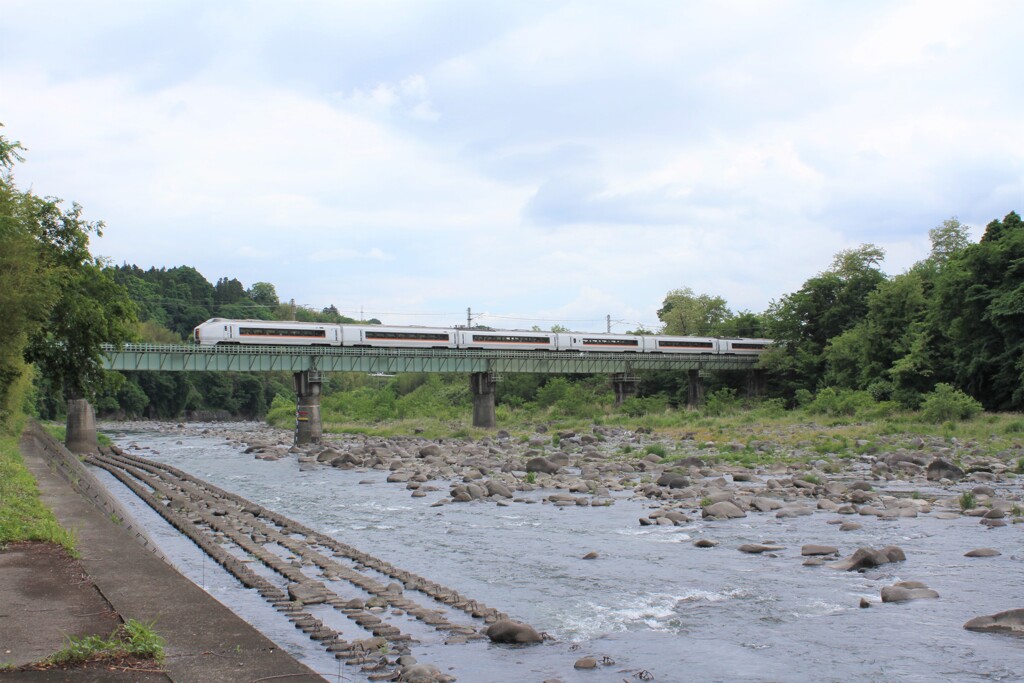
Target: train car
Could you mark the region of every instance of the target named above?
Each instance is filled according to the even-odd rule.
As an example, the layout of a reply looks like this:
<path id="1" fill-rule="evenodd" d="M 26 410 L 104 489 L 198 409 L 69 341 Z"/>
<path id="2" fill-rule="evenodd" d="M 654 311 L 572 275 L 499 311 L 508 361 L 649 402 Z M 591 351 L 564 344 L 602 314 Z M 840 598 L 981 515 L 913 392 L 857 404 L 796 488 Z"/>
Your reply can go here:
<path id="1" fill-rule="evenodd" d="M 561 335 L 566 341 L 566 348 L 579 351 L 616 352 L 644 352 L 646 346 L 644 337 L 635 335 L 582 333 L 573 332 Z"/>
<path id="2" fill-rule="evenodd" d="M 545 350 L 550 351 L 557 350 L 557 333 L 509 330 L 481 330 L 461 329 L 456 331 L 457 348 L 471 349 L 508 350 Z"/>
<path id="3" fill-rule="evenodd" d="M 719 353 L 723 354 L 742 355 L 757 355 L 764 352 L 772 345 L 773 341 L 769 339 L 719 339 Z"/>
<path id="4" fill-rule="evenodd" d="M 456 331 L 452 329 L 403 326 L 386 326 L 376 325 L 364 326 L 342 325 L 342 342 L 343 346 L 398 348 L 457 348 Z"/>
<path id="5" fill-rule="evenodd" d="M 232 344 L 237 345 L 248 345 L 252 344 L 267 345 L 326 346 L 338 346 L 342 344 L 341 327 L 335 324 L 309 323 L 288 321 L 239 320 L 213 318 L 202 323 L 194 329 L 193 336 L 195 343 L 204 346 Z"/>
<path id="6" fill-rule="evenodd" d="M 645 336 L 645 351 L 653 353 L 677 353 L 700 354 L 717 354 L 719 350 L 719 340 L 712 337 L 660 336 Z"/>

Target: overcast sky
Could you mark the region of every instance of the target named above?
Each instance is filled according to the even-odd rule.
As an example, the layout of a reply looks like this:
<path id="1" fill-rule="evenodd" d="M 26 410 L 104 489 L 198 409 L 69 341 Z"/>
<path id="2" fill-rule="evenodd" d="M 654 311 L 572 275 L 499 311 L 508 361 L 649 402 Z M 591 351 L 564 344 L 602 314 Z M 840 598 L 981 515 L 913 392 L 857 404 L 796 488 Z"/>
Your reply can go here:
<path id="1" fill-rule="evenodd" d="M 979 234 L 986 222 L 1024 208 L 1024 3 L 1014 0 L 654 2 L 389 1 L 322 2 L 0 0 L 0 118 L 4 135 L 29 149 L 15 176 L 20 187 L 82 204 L 87 218 L 107 223 L 92 251 L 143 268 L 194 265 L 211 283 L 222 277 L 274 283 L 281 299 L 397 323 L 444 325 L 465 322 L 467 306 L 490 327 L 564 326 L 601 331 L 610 313 L 614 332 L 657 323 L 656 312 L 668 290 L 684 287 L 725 298 L 732 309 L 759 312 L 828 266 L 835 252 L 869 242 L 886 249 L 885 272 L 897 274 L 929 253 L 928 230 L 955 215 Z"/>

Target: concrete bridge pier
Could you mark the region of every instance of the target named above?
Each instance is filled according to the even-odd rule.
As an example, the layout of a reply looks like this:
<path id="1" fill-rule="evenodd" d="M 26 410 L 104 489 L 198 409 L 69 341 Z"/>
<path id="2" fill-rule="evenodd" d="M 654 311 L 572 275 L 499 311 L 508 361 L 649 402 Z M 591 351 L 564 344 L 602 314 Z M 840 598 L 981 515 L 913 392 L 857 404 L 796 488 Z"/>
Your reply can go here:
<path id="1" fill-rule="evenodd" d="M 704 396 L 704 388 L 703 379 L 700 375 L 700 370 L 692 369 L 688 371 L 688 383 L 687 408 L 691 410 L 696 410 L 702 404 Z"/>
<path id="2" fill-rule="evenodd" d="M 321 373 L 315 371 L 303 371 L 294 373 L 293 379 L 297 398 L 295 444 L 299 445 L 310 444 L 320 444 L 322 436 L 322 424 L 320 410 L 320 398 L 322 387 Z"/>
<path id="3" fill-rule="evenodd" d="M 473 426 L 490 429 L 496 427 L 495 392 L 496 380 L 490 372 L 478 372 L 470 374 L 470 386 L 473 397 Z"/>
<path id="4" fill-rule="evenodd" d="M 68 399 L 65 444 L 68 450 L 77 454 L 96 453 L 98 449 L 98 443 L 94 407 L 85 399 Z"/>
<path id="5" fill-rule="evenodd" d="M 767 377 L 766 372 L 762 369 L 755 369 L 748 372 L 747 377 L 747 397 L 754 398 L 764 395 L 767 387 Z"/>
<path id="6" fill-rule="evenodd" d="M 617 373 L 612 376 L 612 383 L 615 396 L 615 406 L 621 406 L 624 401 L 630 398 L 635 397 L 638 391 L 639 378 L 633 375 L 626 373 Z"/>

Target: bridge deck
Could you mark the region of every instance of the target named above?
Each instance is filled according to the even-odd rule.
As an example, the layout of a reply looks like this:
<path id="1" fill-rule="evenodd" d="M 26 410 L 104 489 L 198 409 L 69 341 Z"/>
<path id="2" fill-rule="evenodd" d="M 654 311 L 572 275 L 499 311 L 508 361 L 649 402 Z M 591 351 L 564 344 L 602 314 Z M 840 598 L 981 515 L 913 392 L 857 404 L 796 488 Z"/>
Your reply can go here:
<path id="1" fill-rule="evenodd" d="M 123 346 L 104 345 L 104 369 L 127 371 L 231 371 L 254 372 L 283 371 L 353 372 L 394 374 L 403 372 L 604 374 L 625 373 L 648 370 L 738 370 L 756 368 L 758 356 L 691 354 L 625 353 L 562 351 L 349 348 L 345 347 L 203 346 L 189 345 L 127 344 Z"/>

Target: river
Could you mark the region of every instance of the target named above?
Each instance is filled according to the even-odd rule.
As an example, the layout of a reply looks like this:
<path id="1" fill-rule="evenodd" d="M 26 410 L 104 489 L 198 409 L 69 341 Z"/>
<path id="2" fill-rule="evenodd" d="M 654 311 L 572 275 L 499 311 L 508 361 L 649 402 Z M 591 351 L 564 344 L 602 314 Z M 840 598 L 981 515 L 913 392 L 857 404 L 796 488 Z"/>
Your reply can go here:
<path id="1" fill-rule="evenodd" d="M 1024 524 L 987 530 L 974 518 L 941 519 L 934 515 L 897 519 L 858 517 L 862 529 L 841 532 L 832 512 L 788 519 L 757 513 L 738 520 L 641 527 L 637 521 L 651 510 L 648 503 L 619 496 L 613 506 L 600 508 L 517 503 L 507 506 L 479 502 L 430 507 L 447 494 L 447 485 L 416 499 L 403 485 L 385 483 L 387 472 L 319 468 L 301 472 L 294 457 L 273 461 L 257 461 L 220 437 L 125 430 L 116 427 L 104 429 L 122 448 L 178 468 L 504 612 L 552 636 L 552 641 L 532 647 L 510 647 L 479 641 L 456 645 L 425 641 L 412 647 L 417 660 L 433 663 L 462 682 L 560 681 L 1011 681 L 1024 680 L 1024 638 L 967 631 L 962 626 L 972 617 L 1024 606 Z M 330 681 L 363 681 L 356 667 L 342 667 L 254 593 L 244 589 L 108 474 L 96 473 L 121 498 L 180 570 Z M 804 566 L 799 548 L 807 542 L 837 546 L 845 558 L 860 546 L 900 545 L 908 559 L 863 573 Z M 922 581 L 941 595 L 938 599 L 881 604 L 879 589 L 900 580 Z M 771 554 L 753 555 L 736 551 L 741 544 L 768 542 L 785 547 Z M 605 661 L 594 671 L 575 671 L 572 663 L 589 654 Z M 995 558 L 965 558 L 964 552 L 985 545 L 1003 552 Z M 703 549 L 692 545 L 699 537 L 717 540 L 718 547 Z M 862 597 L 872 602 L 869 609 L 858 607 Z M 597 559 L 581 559 L 593 550 Z"/>

